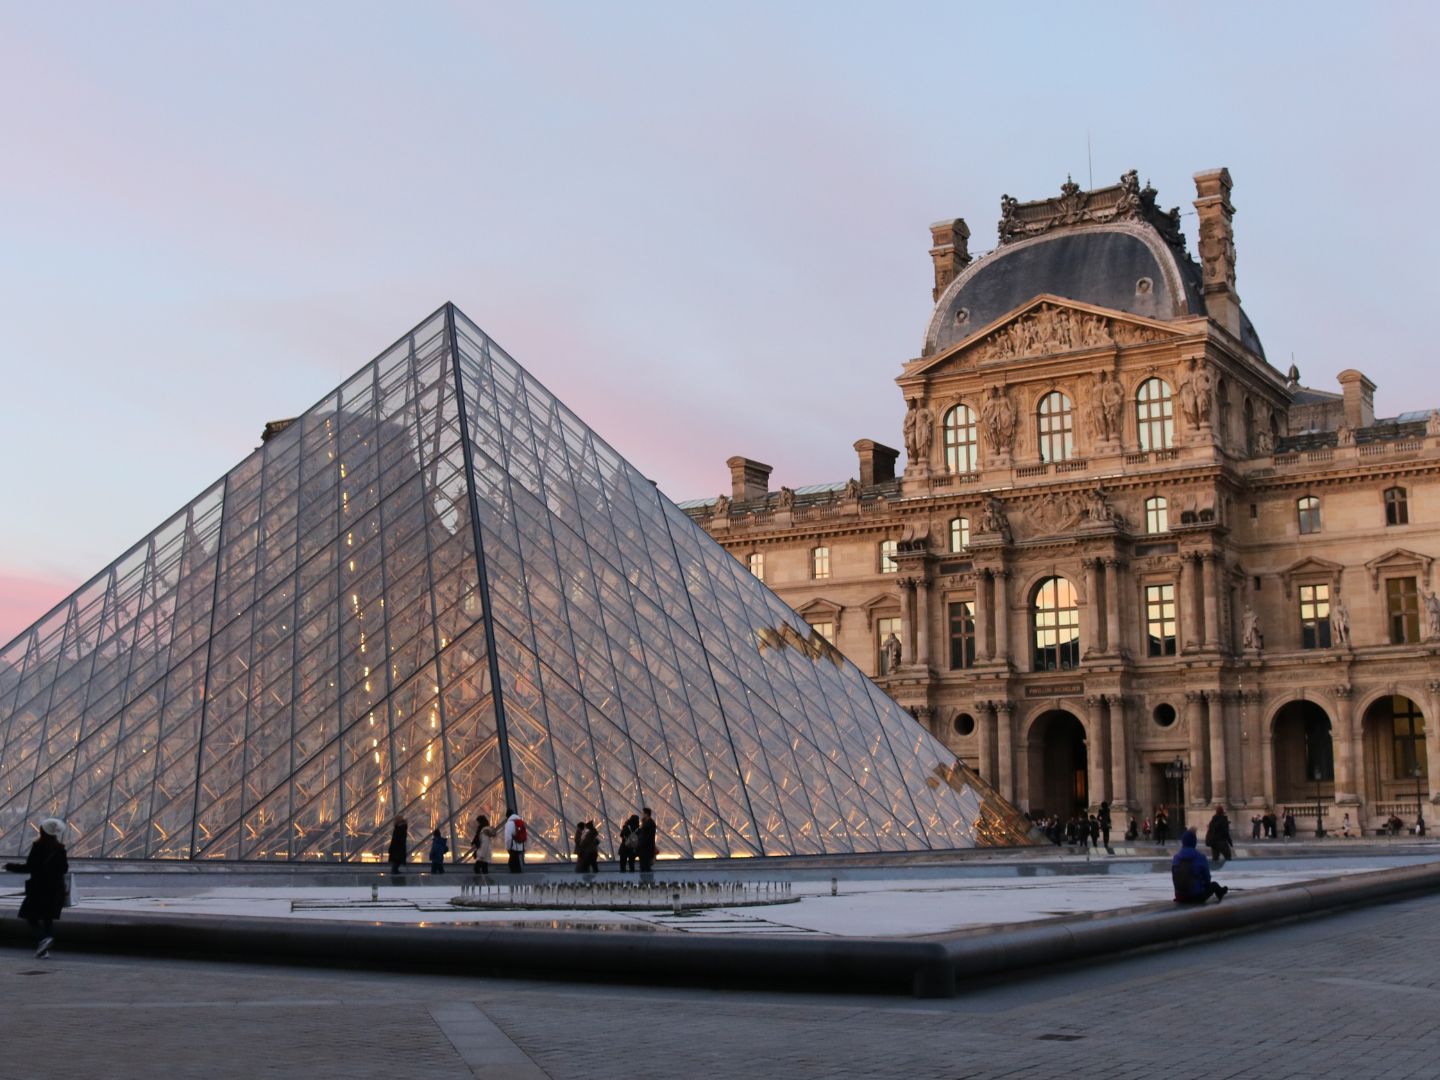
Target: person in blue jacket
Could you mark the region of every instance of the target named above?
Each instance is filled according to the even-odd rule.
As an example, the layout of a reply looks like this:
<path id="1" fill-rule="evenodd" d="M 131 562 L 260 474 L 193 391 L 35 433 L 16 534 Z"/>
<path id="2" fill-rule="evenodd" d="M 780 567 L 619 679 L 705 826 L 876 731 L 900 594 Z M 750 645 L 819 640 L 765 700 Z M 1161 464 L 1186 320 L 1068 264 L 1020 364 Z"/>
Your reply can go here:
<path id="1" fill-rule="evenodd" d="M 1187 829 L 1182 835 L 1180 849 L 1173 858 L 1171 868 L 1175 902 L 1202 904 L 1212 895 L 1220 902 L 1228 892 L 1228 888 L 1212 881 L 1208 860 L 1197 848 L 1198 837 L 1194 829 Z"/>

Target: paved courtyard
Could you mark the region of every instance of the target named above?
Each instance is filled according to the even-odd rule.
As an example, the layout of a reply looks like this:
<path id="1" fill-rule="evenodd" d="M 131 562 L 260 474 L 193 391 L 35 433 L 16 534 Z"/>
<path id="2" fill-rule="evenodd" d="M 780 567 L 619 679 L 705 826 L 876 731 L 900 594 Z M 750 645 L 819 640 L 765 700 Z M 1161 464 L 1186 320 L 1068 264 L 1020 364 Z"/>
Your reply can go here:
<path id="1" fill-rule="evenodd" d="M 971 989 L 957 999 L 936 1001 L 510 982 L 458 977 L 355 973 L 65 954 L 41 963 L 16 950 L 1 951 L 0 1078 L 148 1077 L 480 1077 L 489 1080 L 720 1077 L 1078 1078 L 1373 1078 L 1434 1077 L 1440 1067 L 1440 896 L 1387 905 L 1187 948 Z"/>

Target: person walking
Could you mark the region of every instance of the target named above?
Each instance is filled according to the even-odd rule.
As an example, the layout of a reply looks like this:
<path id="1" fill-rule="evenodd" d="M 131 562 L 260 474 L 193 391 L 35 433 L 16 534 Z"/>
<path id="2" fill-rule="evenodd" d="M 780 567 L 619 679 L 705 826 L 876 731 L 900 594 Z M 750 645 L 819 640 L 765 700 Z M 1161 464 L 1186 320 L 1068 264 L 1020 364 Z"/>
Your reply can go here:
<path id="1" fill-rule="evenodd" d="M 528 836 L 528 827 L 524 819 L 520 817 L 513 807 L 507 807 L 507 817 L 504 828 L 504 842 L 508 857 L 508 868 L 510 873 L 522 873 L 524 869 L 524 858 Z"/>
<path id="2" fill-rule="evenodd" d="M 1168 817 L 1163 807 L 1157 809 L 1154 821 L 1154 838 L 1158 844 L 1164 845 L 1168 841 L 1169 829 Z"/>
<path id="3" fill-rule="evenodd" d="M 1102 843 L 1107 852 L 1112 854 L 1110 836 L 1112 820 L 1110 804 L 1107 799 L 1100 804 L 1098 818 Z"/>
<path id="4" fill-rule="evenodd" d="M 598 867 L 600 840 L 595 821 L 583 822 L 579 831 L 580 837 L 577 846 L 577 873 L 592 875 L 598 872 Z"/>
<path id="5" fill-rule="evenodd" d="M 1087 821 L 1084 824 L 1085 831 L 1088 836 L 1089 841 L 1089 845 L 1092 850 L 1098 850 L 1101 828 L 1098 818 L 1095 814 L 1090 814 Z"/>
<path id="6" fill-rule="evenodd" d="M 635 870 L 637 862 L 637 855 L 639 844 L 639 834 L 640 820 L 638 815 L 631 814 L 623 823 L 620 832 L 619 855 L 619 871 L 623 873 Z"/>
<path id="7" fill-rule="evenodd" d="M 1172 879 L 1175 903 L 1203 904 L 1211 896 L 1215 896 L 1218 901 L 1223 900 L 1229 889 L 1212 881 L 1208 861 L 1197 847 L 1198 839 L 1195 830 L 1187 829 L 1182 835 L 1180 849 L 1172 859 Z"/>
<path id="8" fill-rule="evenodd" d="M 388 852 L 388 857 L 391 877 L 397 879 L 403 878 L 402 868 L 408 858 L 408 823 L 403 816 L 397 815 L 394 820 Z"/>
<path id="9" fill-rule="evenodd" d="M 1215 811 L 1208 825 L 1205 842 L 1211 853 L 1211 858 L 1215 860 L 1217 868 L 1233 857 L 1233 845 L 1230 830 L 1230 823 L 1223 806 L 1216 806 Z"/>
<path id="10" fill-rule="evenodd" d="M 650 874 L 658 853 L 657 834 L 657 826 L 650 807 L 642 807 L 642 815 L 639 827 L 639 837 L 637 853 L 640 873 L 644 875 Z"/>
<path id="11" fill-rule="evenodd" d="M 444 858 L 449 849 L 449 844 L 438 827 L 432 831 L 430 842 L 429 857 L 432 874 L 441 874 L 445 873 Z"/>
<path id="12" fill-rule="evenodd" d="M 39 822 L 39 836 L 32 844 L 25 863 L 6 863 L 4 871 L 30 874 L 25 884 L 23 901 L 18 916 L 28 923 L 36 935 L 35 957 L 39 960 L 48 956 L 54 940 L 53 922 L 60 918 L 66 897 L 66 877 L 68 873 L 68 857 L 63 841 L 66 825 L 64 821 L 52 817 Z"/>
<path id="13" fill-rule="evenodd" d="M 478 815 L 472 846 L 475 860 L 472 870 L 473 874 L 488 874 L 493 855 L 493 842 L 500 831 L 499 827 L 492 827 L 488 815 Z"/>

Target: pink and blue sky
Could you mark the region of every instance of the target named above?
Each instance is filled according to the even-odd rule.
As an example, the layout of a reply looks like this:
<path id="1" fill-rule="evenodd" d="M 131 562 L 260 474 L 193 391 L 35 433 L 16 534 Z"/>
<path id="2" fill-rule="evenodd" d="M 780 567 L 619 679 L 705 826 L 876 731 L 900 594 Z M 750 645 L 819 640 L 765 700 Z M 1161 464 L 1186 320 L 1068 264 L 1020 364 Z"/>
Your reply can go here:
<path id="1" fill-rule="evenodd" d="M 1188 212 L 1194 171 L 1225 164 L 1234 175 L 1239 291 L 1277 367 L 1295 360 L 1312 386 L 1354 365 L 1375 379 L 1380 414 L 1440 404 L 1430 365 L 1437 284 L 1428 248 L 1430 188 L 1436 179 L 1437 23 L 1431 5 L 1165 3 L 1103 10 L 1092 5 L 775 3 L 690 4 L 22 3 L 0 2 L 0 370 L 0 643 L 9 639 L 250 451 L 265 421 L 298 413 L 444 300 L 453 300 L 677 500 L 716 493 L 729 485 L 724 459 L 737 452 L 773 463 L 776 485 L 841 480 L 855 473 L 851 442 L 869 436 L 898 446 L 903 404 L 891 380 L 919 348 L 930 305 L 929 222 L 965 216 L 976 252 L 992 247 L 1000 195 L 1050 196 L 1067 175 L 1105 185 L 1132 167 Z"/>

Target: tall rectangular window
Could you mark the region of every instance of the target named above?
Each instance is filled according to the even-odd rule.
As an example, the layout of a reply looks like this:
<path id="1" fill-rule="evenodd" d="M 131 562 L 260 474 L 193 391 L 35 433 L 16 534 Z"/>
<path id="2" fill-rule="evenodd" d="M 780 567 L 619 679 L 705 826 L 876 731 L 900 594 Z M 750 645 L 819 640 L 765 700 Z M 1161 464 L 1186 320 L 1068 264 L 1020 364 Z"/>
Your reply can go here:
<path id="1" fill-rule="evenodd" d="M 759 552 L 753 552 L 748 557 L 748 567 L 751 573 L 759 580 L 765 581 L 765 558 L 763 553 Z"/>
<path id="2" fill-rule="evenodd" d="M 1321 529 L 1320 500 L 1313 496 L 1307 496 L 1297 500 L 1297 512 L 1299 531 L 1302 535 L 1319 533 Z"/>
<path id="3" fill-rule="evenodd" d="M 968 517 L 961 516 L 951 519 L 949 524 L 950 550 L 953 553 L 963 552 L 969 546 L 970 538 L 970 527 Z"/>
<path id="4" fill-rule="evenodd" d="M 1415 577 L 1386 579 L 1386 597 L 1390 644 L 1416 643 L 1420 641 L 1419 600 Z"/>
<path id="5" fill-rule="evenodd" d="M 812 551 L 812 577 L 817 580 L 829 579 L 830 575 L 830 550 L 828 546 L 816 546 Z"/>
<path id="6" fill-rule="evenodd" d="M 831 645 L 835 645 L 835 625 L 833 621 L 821 621 L 810 624 L 813 631 L 825 640 Z"/>
<path id="7" fill-rule="evenodd" d="M 967 669 L 974 666 L 975 652 L 974 601 L 961 601 L 948 603 L 950 654 L 950 668 L 954 670 Z"/>
<path id="8" fill-rule="evenodd" d="M 876 650 L 877 654 L 875 670 L 879 676 L 887 675 L 890 671 L 889 660 L 885 644 L 892 634 L 898 639 L 900 632 L 901 620 L 897 617 L 876 619 Z"/>
<path id="9" fill-rule="evenodd" d="M 1176 618 L 1175 587 L 1172 582 L 1158 585 L 1146 585 L 1145 590 L 1148 653 L 1150 657 L 1176 656 Z"/>
<path id="10" fill-rule="evenodd" d="M 1384 502 L 1387 527 L 1408 524 L 1408 503 L 1406 489 L 1399 487 L 1395 487 L 1385 490 L 1384 495 Z"/>
<path id="11" fill-rule="evenodd" d="M 880 563 L 879 568 L 881 573 L 898 573 L 898 564 L 896 557 L 898 550 L 898 541 L 892 539 L 883 541 L 880 545 L 879 549 Z"/>
<path id="12" fill-rule="evenodd" d="M 1305 649 L 1330 648 L 1331 641 L 1329 584 L 1299 585 L 1299 595 L 1301 630 L 1301 646 Z"/>

